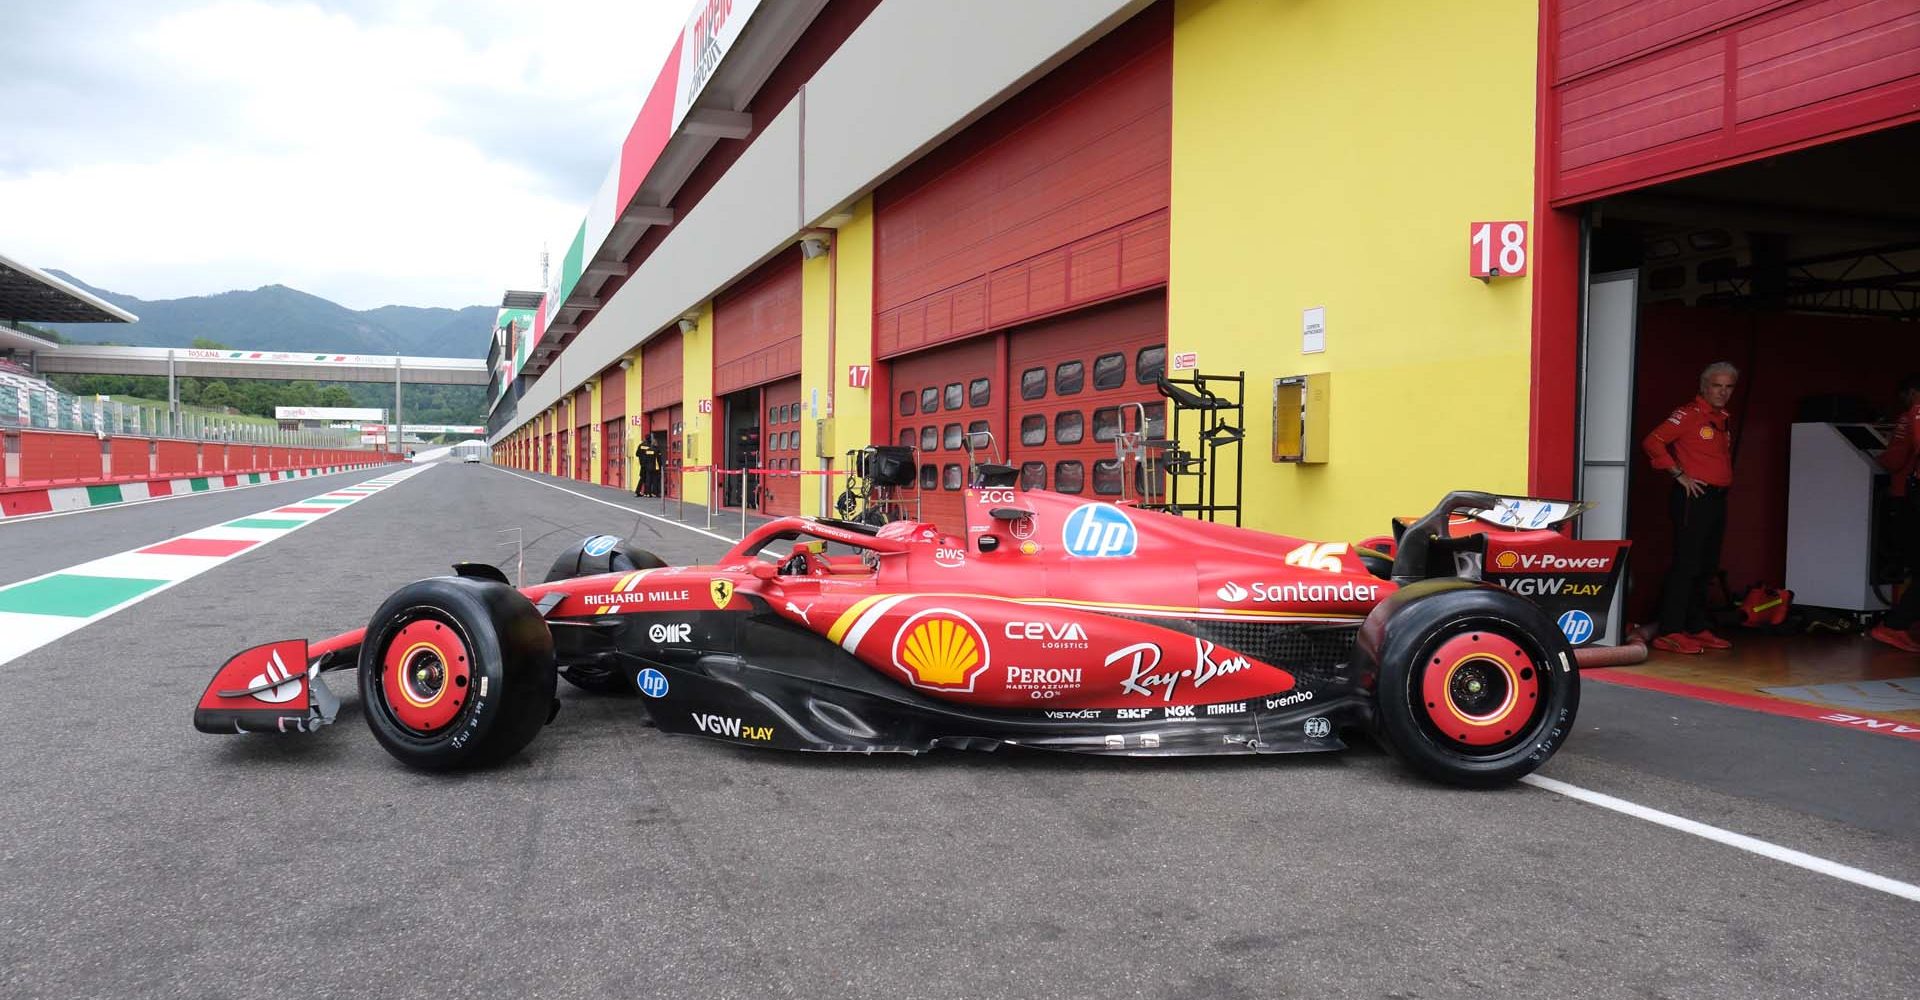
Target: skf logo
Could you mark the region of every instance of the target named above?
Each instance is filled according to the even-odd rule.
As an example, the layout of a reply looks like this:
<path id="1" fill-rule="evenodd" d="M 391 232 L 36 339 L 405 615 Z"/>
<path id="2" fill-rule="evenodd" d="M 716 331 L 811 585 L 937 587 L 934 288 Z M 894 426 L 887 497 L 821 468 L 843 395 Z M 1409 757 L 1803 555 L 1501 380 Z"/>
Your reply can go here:
<path id="1" fill-rule="evenodd" d="M 710 582 L 710 594 L 716 607 L 725 610 L 736 588 L 730 580 L 722 579 L 715 579 Z"/>
<path id="2" fill-rule="evenodd" d="M 984 633 L 971 618 L 949 609 L 932 609 L 911 616 L 897 635 L 892 650 L 893 661 L 914 686 L 949 691 L 972 691 L 975 679 L 989 666 L 989 651 Z"/>
<path id="3" fill-rule="evenodd" d="M 1507 550 L 1499 553 L 1495 559 L 1496 566 L 1501 569 L 1511 570 L 1519 564 L 1519 556 L 1513 550 Z"/>

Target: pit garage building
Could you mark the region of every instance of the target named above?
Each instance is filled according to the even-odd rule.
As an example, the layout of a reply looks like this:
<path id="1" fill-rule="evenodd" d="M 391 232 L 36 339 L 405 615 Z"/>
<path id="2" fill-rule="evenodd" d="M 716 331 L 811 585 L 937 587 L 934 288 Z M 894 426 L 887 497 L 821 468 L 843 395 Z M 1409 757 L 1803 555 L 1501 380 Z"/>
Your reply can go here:
<path id="1" fill-rule="evenodd" d="M 1238 459 L 1215 467 L 1247 525 L 1329 538 L 1361 538 L 1461 487 L 1588 498 L 1587 533 L 1663 546 L 1663 484 L 1635 460 L 1637 438 L 1684 399 L 1705 362 L 1732 359 L 1746 374 L 1737 403 L 1739 488 L 1727 569 L 1739 581 L 1785 576 L 1794 423 L 1863 421 L 1890 410 L 1897 376 L 1920 368 L 1920 188 L 1920 5 L 1911 0 L 1499 0 L 1478 4 L 1411 4 L 1378 0 L 972 0 L 702 0 L 527 322 L 505 317 L 489 432 L 499 464 L 632 487 L 636 436 L 652 435 L 666 455 L 668 493 L 819 514 L 847 449 L 874 441 L 920 448 L 918 498 L 931 521 L 957 518 L 964 435 L 985 429 L 1029 484 L 1116 500 L 1142 485 L 1114 459 L 1119 430 L 1166 431 L 1157 375 L 1239 376 Z M 1316 375 L 1310 455 L 1274 438 L 1300 400 L 1275 382 Z M 746 465 L 792 473 L 755 497 L 715 488 L 708 470 Z M 1180 448 L 1211 450 L 1186 422 Z"/>

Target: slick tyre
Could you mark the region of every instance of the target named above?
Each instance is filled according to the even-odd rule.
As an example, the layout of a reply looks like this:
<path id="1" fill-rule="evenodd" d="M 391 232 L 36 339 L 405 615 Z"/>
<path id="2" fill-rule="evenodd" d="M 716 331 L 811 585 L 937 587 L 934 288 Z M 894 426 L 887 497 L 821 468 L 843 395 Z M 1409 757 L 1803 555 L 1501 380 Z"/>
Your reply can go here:
<path id="1" fill-rule="evenodd" d="M 390 596 L 373 616 L 360 649 L 359 687 L 367 721 L 378 743 L 407 766 L 433 771 L 487 766 L 509 757 L 530 743 L 551 715 L 556 685 L 553 643 L 546 624 L 533 604 L 511 586 L 478 578 L 440 577 L 409 584 Z"/>
<path id="2" fill-rule="evenodd" d="M 1362 630 L 1357 654 L 1377 667 L 1377 727 L 1389 749 L 1418 772 L 1442 782 L 1471 788 L 1509 784 L 1539 767 L 1561 746 L 1572 728 L 1579 701 L 1577 668 L 1565 638 L 1549 617 L 1530 601 L 1496 587 L 1463 581 L 1431 581 L 1406 588 L 1378 608 Z"/>

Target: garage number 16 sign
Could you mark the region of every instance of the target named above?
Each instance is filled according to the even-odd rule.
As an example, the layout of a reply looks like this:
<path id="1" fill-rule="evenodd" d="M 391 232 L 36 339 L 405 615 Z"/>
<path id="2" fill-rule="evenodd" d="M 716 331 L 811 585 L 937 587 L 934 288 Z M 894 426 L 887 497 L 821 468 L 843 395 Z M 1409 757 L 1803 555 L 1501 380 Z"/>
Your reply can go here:
<path id="1" fill-rule="evenodd" d="M 1522 221 L 1470 222 L 1470 276 L 1484 279 L 1525 275 L 1529 263 L 1528 224 Z"/>

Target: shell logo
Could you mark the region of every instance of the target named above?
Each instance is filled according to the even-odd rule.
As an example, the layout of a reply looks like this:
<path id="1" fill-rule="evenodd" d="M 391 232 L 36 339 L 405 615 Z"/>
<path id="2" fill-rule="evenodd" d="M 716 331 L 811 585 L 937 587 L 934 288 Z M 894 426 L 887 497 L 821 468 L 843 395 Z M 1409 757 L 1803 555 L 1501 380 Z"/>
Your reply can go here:
<path id="1" fill-rule="evenodd" d="M 1711 439 L 1716 435 L 1713 426 L 1703 425 L 1699 430 L 1699 436 L 1703 439 Z"/>
<path id="2" fill-rule="evenodd" d="M 1518 556 L 1513 550 L 1507 550 L 1499 553 L 1495 558 L 1495 563 L 1498 568 L 1505 569 L 1512 569 L 1518 564 L 1519 560 Z"/>
<path id="3" fill-rule="evenodd" d="M 971 692 L 976 678 L 989 666 L 990 651 L 983 630 L 968 616 L 949 609 L 936 608 L 920 612 L 909 618 L 896 635 L 892 653 L 894 666 L 903 671 L 914 686 L 939 690 Z"/>

